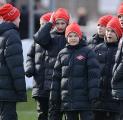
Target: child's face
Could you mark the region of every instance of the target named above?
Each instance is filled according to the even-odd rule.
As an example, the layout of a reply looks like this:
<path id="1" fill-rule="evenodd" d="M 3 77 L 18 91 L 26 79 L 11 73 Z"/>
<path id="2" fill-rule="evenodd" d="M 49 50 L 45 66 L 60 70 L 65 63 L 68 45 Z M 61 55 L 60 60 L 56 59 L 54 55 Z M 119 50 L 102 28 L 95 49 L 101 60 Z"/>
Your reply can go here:
<path id="1" fill-rule="evenodd" d="M 106 38 L 107 42 L 113 43 L 114 42 L 118 41 L 117 35 L 113 29 L 109 28 L 107 28 L 106 31 Z"/>
<path id="2" fill-rule="evenodd" d="M 97 31 L 98 35 L 104 37 L 105 36 L 106 28 L 105 26 L 98 24 L 97 29 Z"/>
<path id="3" fill-rule="evenodd" d="M 123 27 L 123 15 L 119 15 L 118 17 L 121 27 L 122 29 Z"/>
<path id="4" fill-rule="evenodd" d="M 74 46 L 78 44 L 79 44 L 80 39 L 78 35 L 74 32 L 72 32 L 68 34 L 67 39 L 68 43 L 73 46 Z"/>
<path id="5" fill-rule="evenodd" d="M 43 20 L 40 20 L 40 27 L 43 27 L 47 22 Z"/>
<path id="6" fill-rule="evenodd" d="M 60 19 L 56 20 L 56 22 L 55 27 L 58 32 L 64 32 L 67 26 L 67 25 L 66 21 L 62 20 L 63 19 Z"/>

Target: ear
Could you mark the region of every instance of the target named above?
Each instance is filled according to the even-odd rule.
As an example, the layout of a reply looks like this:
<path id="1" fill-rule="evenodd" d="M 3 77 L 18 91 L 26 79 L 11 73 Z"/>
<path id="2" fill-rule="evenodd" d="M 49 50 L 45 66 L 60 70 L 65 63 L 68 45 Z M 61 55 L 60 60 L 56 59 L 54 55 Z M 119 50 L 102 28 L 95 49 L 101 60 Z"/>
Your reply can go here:
<path id="1" fill-rule="evenodd" d="M 2 15 L 1 17 L 0 15 L 0 21 L 4 20 L 3 19 Z"/>

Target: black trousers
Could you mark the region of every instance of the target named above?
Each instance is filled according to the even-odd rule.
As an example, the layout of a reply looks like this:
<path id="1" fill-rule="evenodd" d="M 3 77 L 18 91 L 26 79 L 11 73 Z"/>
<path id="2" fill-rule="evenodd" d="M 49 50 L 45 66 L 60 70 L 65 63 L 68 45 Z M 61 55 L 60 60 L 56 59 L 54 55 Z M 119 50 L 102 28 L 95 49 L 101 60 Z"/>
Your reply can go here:
<path id="1" fill-rule="evenodd" d="M 0 120 L 18 120 L 16 110 L 16 102 L 0 102 Z"/>
<path id="2" fill-rule="evenodd" d="M 94 117 L 93 112 L 89 111 L 68 111 L 70 112 L 65 112 L 66 119 L 69 120 L 94 120 Z"/>
<path id="3" fill-rule="evenodd" d="M 123 101 L 120 101 L 120 111 L 119 120 L 123 120 Z"/>
<path id="4" fill-rule="evenodd" d="M 65 116 L 64 116 L 63 115 L 63 112 L 57 111 L 49 111 L 49 115 L 48 120 L 62 120 L 62 118 L 64 117 L 64 118 L 63 120 L 66 120 Z"/>
<path id="5" fill-rule="evenodd" d="M 37 104 L 37 108 L 38 116 L 38 120 L 48 120 L 48 112 L 49 104 L 48 106 L 49 101 L 49 97 L 38 97 L 36 98 Z"/>
<path id="6" fill-rule="evenodd" d="M 114 112 L 100 111 L 94 111 L 94 114 L 95 120 L 118 120 L 118 113 Z"/>

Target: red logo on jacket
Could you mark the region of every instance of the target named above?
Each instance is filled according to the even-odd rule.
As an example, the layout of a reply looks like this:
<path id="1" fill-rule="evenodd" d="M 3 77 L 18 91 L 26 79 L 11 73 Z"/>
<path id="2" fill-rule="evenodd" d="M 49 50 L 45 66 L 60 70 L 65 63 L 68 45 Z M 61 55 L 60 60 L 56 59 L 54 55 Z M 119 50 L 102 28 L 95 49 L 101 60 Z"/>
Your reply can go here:
<path id="1" fill-rule="evenodd" d="M 82 55 L 78 55 L 76 58 L 79 60 L 87 59 Z"/>

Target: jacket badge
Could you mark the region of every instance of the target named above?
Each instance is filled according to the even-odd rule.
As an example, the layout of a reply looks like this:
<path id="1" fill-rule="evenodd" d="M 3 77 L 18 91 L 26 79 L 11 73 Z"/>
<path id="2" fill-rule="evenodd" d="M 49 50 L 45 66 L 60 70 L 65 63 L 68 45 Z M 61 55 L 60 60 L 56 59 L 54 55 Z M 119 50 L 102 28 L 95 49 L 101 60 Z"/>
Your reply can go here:
<path id="1" fill-rule="evenodd" d="M 83 56 L 81 55 L 80 55 L 79 54 L 76 58 L 79 60 L 87 59 Z"/>

